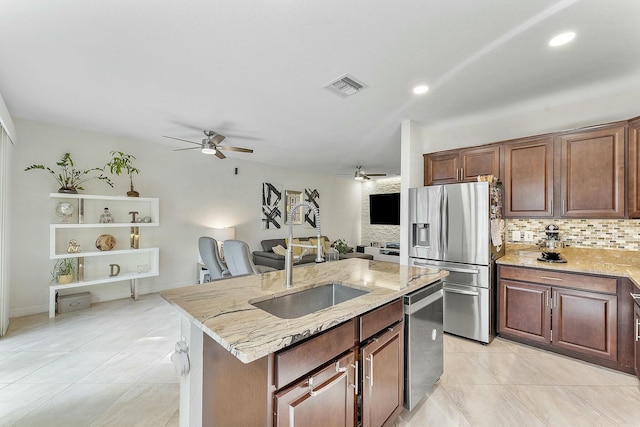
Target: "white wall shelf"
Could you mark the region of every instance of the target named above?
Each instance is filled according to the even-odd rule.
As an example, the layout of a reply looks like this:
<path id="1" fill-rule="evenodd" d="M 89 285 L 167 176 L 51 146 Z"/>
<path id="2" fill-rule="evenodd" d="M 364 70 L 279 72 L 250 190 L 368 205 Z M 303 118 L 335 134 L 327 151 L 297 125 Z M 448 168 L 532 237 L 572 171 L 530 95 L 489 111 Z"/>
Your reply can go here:
<path id="1" fill-rule="evenodd" d="M 131 281 L 131 297 L 137 301 L 137 279 L 159 276 L 159 248 L 155 247 L 130 248 L 130 239 L 117 239 L 116 248 L 107 252 L 95 249 L 95 240 L 99 234 L 118 231 L 129 236 L 131 227 L 142 229 L 159 226 L 159 198 L 143 198 L 78 194 L 50 193 L 52 199 L 64 199 L 73 204 L 75 200 L 73 223 L 50 223 L 50 259 L 77 258 L 85 265 L 84 258 L 93 258 L 91 269 L 85 268 L 82 280 L 76 280 L 68 284 L 53 284 L 49 286 L 49 317 L 55 317 L 56 293 L 61 290 L 126 281 Z M 129 212 L 134 211 L 139 212 L 140 217 L 149 216 L 153 222 L 126 222 L 102 223 L 96 222 L 105 207 L 113 208 L 112 215 L 119 219 L 131 219 Z M 82 241 L 80 253 L 69 253 L 62 250 L 67 241 L 69 232 L 78 231 L 78 242 Z M 108 275 L 110 263 L 122 262 L 121 271 L 116 277 Z M 81 210 L 84 215 L 78 215 Z"/>

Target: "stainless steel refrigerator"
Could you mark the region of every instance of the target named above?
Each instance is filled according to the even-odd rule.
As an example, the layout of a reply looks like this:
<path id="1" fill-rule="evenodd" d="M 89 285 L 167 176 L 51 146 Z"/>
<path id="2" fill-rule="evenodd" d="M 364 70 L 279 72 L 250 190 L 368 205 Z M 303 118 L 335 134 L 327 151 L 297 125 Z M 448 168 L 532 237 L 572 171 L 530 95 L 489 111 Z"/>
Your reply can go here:
<path id="1" fill-rule="evenodd" d="M 495 335 L 496 280 L 495 260 L 504 254 L 501 188 L 486 182 L 476 182 L 422 187 L 409 189 L 409 265 L 448 270 L 450 274 L 443 280 L 444 298 L 444 331 L 488 344 Z"/>

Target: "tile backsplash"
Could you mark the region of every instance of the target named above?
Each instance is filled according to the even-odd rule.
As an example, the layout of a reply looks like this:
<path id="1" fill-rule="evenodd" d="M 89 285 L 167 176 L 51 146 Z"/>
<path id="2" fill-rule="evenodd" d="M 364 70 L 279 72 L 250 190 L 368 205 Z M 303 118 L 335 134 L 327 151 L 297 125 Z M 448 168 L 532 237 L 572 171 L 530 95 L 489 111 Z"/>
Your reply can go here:
<path id="1" fill-rule="evenodd" d="M 640 220 L 595 220 L 591 219 L 569 220 L 539 219 L 506 219 L 506 241 L 513 243 L 536 243 L 546 237 L 544 230 L 547 225 L 552 224 L 559 226 L 561 240 L 571 246 L 578 247 L 635 250 L 640 250 Z M 525 240 L 525 232 L 533 232 L 533 241 Z M 513 231 L 520 231 L 520 240 L 513 240 Z"/>

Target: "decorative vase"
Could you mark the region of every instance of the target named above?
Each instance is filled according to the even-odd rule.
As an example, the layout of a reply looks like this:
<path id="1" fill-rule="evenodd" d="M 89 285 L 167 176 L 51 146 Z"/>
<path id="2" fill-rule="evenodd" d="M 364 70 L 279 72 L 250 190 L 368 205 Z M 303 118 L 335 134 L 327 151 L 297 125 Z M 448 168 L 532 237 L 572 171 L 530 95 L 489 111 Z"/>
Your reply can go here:
<path id="1" fill-rule="evenodd" d="M 99 223 L 113 223 L 115 222 L 108 208 L 106 207 L 105 207 L 99 219 Z"/>
<path id="2" fill-rule="evenodd" d="M 73 280 L 73 274 L 67 274 L 65 275 L 59 275 L 57 276 L 57 280 L 59 284 L 68 284 L 72 282 Z"/>
<path id="3" fill-rule="evenodd" d="M 72 187 L 61 187 L 58 191 L 58 193 L 77 194 L 78 194 L 78 192 L 76 188 Z"/>
<path id="4" fill-rule="evenodd" d="M 99 250 L 104 251 L 108 251 L 112 250 L 115 246 L 116 244 L 116 240 L 114 236 L 107 234 L 102 234 L 97 238 L 96 242 L 96 246 Z"/>

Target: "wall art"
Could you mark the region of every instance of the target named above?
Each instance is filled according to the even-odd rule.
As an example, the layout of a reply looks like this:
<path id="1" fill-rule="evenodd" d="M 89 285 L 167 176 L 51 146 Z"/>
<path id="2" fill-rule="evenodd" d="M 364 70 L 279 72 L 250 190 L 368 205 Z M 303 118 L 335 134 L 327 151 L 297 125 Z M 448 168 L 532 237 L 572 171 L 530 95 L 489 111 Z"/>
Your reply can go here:
<path id="1" fill-rule="evenodd" d="M 319 213 L 320 210 L 319 205 L 319 198 L 320 198 L 318 190 L 316 189 L 305 188 L 304 193 L 304 200 L 310 203 L 315 206 Z M 311 210 L 308 208 L 305 214 L 304 219 L 305 224 L 308 224 L 312 228 L 316 228 L 316 220 Z"/>
<path id="2" fill-rule="evenodd" d="M 282 212 L 280 207 L 280 203 L 282 199 L 282 191 L 280 185 L 269 183 L 262 183 L 262 212 L 261 217 L 262 225 L 262 229 L 280 229 L 282 225 Z"/>
<path id="3" fill-rule="evenodd" d="M 285 223 L 289 225 L 288 216 L 289 212 L 291 208 L 302 201 L 302 192 L 290 190 L 286 190 L 285 207 Z M 299 208 L 295 211 L 291 221 L 292 224 L 302 224 L 303 220 L 303 214 L 304 207 Z"/>

